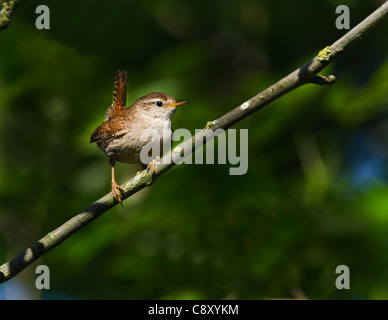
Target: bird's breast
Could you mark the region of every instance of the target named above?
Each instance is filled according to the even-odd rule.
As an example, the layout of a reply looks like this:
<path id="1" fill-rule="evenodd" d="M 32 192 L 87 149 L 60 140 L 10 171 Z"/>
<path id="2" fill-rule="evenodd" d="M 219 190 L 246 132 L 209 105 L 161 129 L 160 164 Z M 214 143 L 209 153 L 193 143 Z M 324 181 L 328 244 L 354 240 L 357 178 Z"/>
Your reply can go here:
<path id="1" fill-rule="evenodd" d="M 133 126 L 123 135 L 110 140 L 99 143 L 99 147 L 107 154 L 107 156 L 119 162 L 130 163 L 142 163 L 141 158 L 141 154 L 143 147 L 146 152 L 151 152 L 153 157 L 159 156 L 160 157 L 171 148 L 172 134 L 171 124 L 170 121 L 163 121 L 156 119 L 151 119 L 148 121 L 144 121 L 142 126 L 137 123 L 133 123 Z"/>

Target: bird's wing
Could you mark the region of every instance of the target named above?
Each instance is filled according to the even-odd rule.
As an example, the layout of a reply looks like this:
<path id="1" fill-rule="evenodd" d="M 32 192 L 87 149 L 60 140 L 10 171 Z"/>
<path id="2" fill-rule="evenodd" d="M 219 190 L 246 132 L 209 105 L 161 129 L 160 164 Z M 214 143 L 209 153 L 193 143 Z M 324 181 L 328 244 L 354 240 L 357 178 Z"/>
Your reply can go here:
<path id="1" fill-rule="evenodd" d="M 109 119 L 96 128 L 91 135 L 90 139 L 90 143 L 103 141 L 118 137 L 123 135 L 129 131 L 128 119 L 126 119 L 122 116 L 119 115 Z"/>
<path id="2" fill-rule="evenodd" d="M 118 71 L 115 78 L 114 87 L 113 102 L 111 106 L 107 109 L 105 120 L 108 120 L 113 117 L 117 115 L 124 110 L 126 105 L 127 83 L 127 72 L 125 71 Z"/>

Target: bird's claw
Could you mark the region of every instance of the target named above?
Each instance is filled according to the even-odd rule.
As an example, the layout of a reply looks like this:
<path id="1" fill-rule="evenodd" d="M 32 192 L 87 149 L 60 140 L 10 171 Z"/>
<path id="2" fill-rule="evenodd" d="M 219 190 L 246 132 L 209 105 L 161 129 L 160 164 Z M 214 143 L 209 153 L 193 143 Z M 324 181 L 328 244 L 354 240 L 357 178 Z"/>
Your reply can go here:
<path id="1" fill-rule="evenodd" d="M 153 177 L 156 182 L 155 169 L 155 164 L 159 162 L 160 162 L 160 158 L 158 156 L 150 162 L 147 166 L 146 168 L 147 172 L 148 173 L 151 169 L 152 175 Z"/>
<path id="2" fill-rule="evenodd" d="M 122 192 L 125 190 L 114 181 L 112 181 L 112 193 L 113 199 L 117 200 L 121 205 L 122 206 L 121 192 Z"/>

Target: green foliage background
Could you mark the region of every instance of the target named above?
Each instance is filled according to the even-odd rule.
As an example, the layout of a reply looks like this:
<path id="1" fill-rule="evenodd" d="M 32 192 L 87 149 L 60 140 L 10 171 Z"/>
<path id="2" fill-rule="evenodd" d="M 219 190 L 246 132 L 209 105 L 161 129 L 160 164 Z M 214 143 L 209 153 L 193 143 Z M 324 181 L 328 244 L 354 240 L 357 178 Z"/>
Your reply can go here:
<path id="1" fill-rule="evenodd" d="M 386 20 L 323 72 L 335 74 L 338 82 L 332 87 L 307 85 L 290 93 L 235 126 L 249 129 L 249 170 L 244 176 L 229 176 L 229 165 L 181 165 L 172 169 L 153 185 L 130 198 L 67 240 L 11 281 L 0 286 L 0 298 L 18 297 L 92 299 L 252 299 L 292 297 L 296 289 L 313 299 L 388 299 L 388 192 L 387 181 L 388 93 L 387 24 Z M 22 1 L 9 28 L 0 34 L 0 263 L 5 262 L 108 192 L 110 188 L 110 170 L 107 157 L 95 146 L 88 143 L 91 132 L 101 123 L 112 98 L 113 80 L 117 69 L 128 70 L 128 103 L 151 91 L 161 91 L 192 102 L 178 110 L 173 120 L 173 128 L 187 128 L 192 132 L 240 104 L 306 62 L 346 32 L 335 28 L 335 6 L 346 3 L 350 8 L 352 27 L 372 12 L 383 1 L 274 1 L 244 0 L 238 1 L 200 0 L 88 1 L 42 1 L 50 10 L 51 30 L 35 29 L 35 1 Z M 42 292 L 35 289 L 35 266 L 44 264 L 50 267 L 51 290 Z M 351 289 L 339 291 L 335 286 L 335 267 L 345 264 L 351 270 Z M 137 166 L 117 164 L 117 181 L 122 184 L 138 170 Z M 8 294 L 12 287 L 18 287 L 16 296 Z"/>

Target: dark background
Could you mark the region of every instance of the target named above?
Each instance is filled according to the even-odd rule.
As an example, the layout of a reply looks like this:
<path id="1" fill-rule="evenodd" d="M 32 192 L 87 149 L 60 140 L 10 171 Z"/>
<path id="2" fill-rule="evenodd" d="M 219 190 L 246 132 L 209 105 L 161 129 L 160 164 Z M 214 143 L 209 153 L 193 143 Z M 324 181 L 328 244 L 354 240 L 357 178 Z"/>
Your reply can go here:
<path id="1" fill-rule="evenodd" d="M 156 183 L 125 201 L 124 208 L 117 206 L 74 235 L 10 281 L 0 286 L 0 299 L 29 298 L 114 299 L 249 299 L 307 297 L 311 299 L 388 299 L 388 194 L 387 177 L 388 99 L 387 20 L 358 42 L 322 72 L 337 76 L 337 83 L 330 87 L 306 85 L 286 95 L 233 127 L 249 130 L 249 171 L 243 176 L 229 176 L 229 165 L 179 165 L 160 177 Z M 347 31 L 335 29 L 336 5 L 347 4 L 350 9 L 350 22 L 353 27 L 378 7 L 383 1 L 266 1 L 252 0 L 230 1 L 201 0 L 89 1 L 21 1 L 9 28 L 0 34 L 0 263 L 10 260 L 24 249 L 110 191 L 110 169 L 107 157 L 94 145 L 89 144 L 90 133 L 103 121 L 105 111 L 112 101 L 113 79 L 118 69 L 128 71 L 128 103 L 154 90 L 192 101 L 177 111 L 172 123 L 174 128 L 198 129 L 232 109 L 305 63 Z M 40 291 L 35 288 L 35 267 L 45 263 L 50 269 L 50 290 Z M 50 7 L 50 30 L 37 30 L 35 9 L 40 3 Z M 350 290 L 336 290 L 337 265 L 347 265 L 350 269 Z M 139 166 L 118 164 L 116 178 L 122 184 L 139 170 Z"/>

